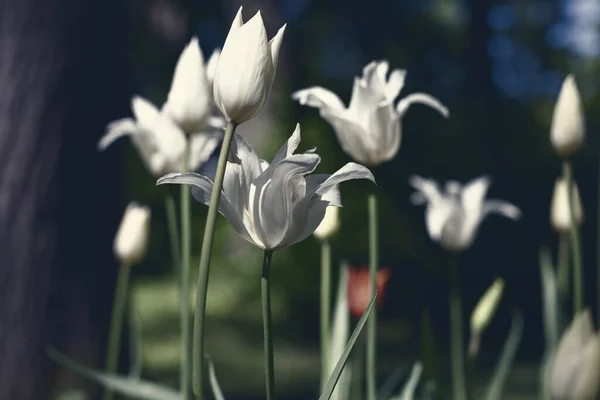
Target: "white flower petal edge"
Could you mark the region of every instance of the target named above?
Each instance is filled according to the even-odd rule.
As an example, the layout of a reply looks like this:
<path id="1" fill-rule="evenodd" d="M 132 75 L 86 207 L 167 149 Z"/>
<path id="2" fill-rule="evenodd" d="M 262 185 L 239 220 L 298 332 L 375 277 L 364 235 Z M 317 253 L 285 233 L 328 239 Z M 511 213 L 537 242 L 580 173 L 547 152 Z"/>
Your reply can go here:
<path id="1" fill-rule="evenodd" d="M 452 251 L 462 251 L 473 243 L 479 226 L 485 217 L 491 213 L 496 213 L 515 220 L 521 217 L 521 210 L 509 202 L 498 200 L 486 200 L 485 196 L 491 183 L 490 177 L 483 176 L 473 180 L 464 186 L 455 181 L 447 182 L 443 194 L 435 181 L 412 175 L 408 181 L 417 191 L 411 195 L 411 202 L 416 205 L 426 204 L 426 210 L 425 214 L 427 230 L 432 240 L 438 242 L 445 248 Z"/>
<path id="2" fill-rule="evenodd" d="M 312 150 L 299 154 L 294 154 L 300 142 L 300 128 L 299 124 L 289 139 L 280 149 L 270 164 L 260 159 L 239 134 L 235 135 L 226 170 L 219 208 L 219 212 L 227 218 L 235 230 L 247 240 L 264 249 L 273 250 L 291 245 L 303 240 L 313 233 L 323 220 L 327 206 L 341 206 L 338 185 L 342 182 L 355 179 L 367 179 L 375 182 L 373 175 L 366 167 L 355 163 L 349 163 L 331 175 L 325 174 L 309 175 L 320 162 L 320 157 Z M 157 184 L 192 184 L 192 193 L 195 199 L 208 206 L 213 188 L 213 181 L 203 176 L 191 173 L 186 174 L 174 173 L 158 179 Z"/>
<path id="3" fill-rule="evenodd" d="M 432 107 L 445 117 L 450 116 L 447 107 L 430 95 L 422 93 L 414 93 L 400 100 L 394 108 L 393 103 L 404 85 L 407 70 L 394 69 L 387 78 L 389 63 L 384 60 L 379 62 L 373 61 L 364 67 L 362 77 L 355 77 L 350 103 L 347 109 L 338 96 L 326 89 L 316 86 L 294 92 L 291 97 L 301 104 L 320 109 L 321 115 L 333 128 L 344 151 L 357 161 L 374 166 L 390 160 L 396 155 L 400 147 L 402 134 L 401 119 L 411 104 L 420 103 Z"/>

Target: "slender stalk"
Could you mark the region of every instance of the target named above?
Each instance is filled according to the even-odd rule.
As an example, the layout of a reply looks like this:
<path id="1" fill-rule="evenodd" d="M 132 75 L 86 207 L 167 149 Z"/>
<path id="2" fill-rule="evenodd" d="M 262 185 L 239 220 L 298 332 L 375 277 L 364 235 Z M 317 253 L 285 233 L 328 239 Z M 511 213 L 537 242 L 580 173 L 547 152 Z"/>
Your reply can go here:
<path id="1" fill-rule="evenodd" d="M 123 318 L 125 311 L 130 274 L 130 265 L 123 263 L 119 267 L 112 308 L 112 312 L 109 331 L 109 335 L 107 348 L 106 367 L 106 372 L 110 374 L 115 374 L 117 369 L 121 344 L 121 337 L 123 322 Z M 114 394 L 110 389 L 105 389 L 103 397 L 104 400 L 113 400 Z"/>
<path id="2" fill-rule="evenodd" d="M 273 252 L 265 249 L 262 270 L 261 284 L 262 302 L 263 328 L 264 338 L 264 349 L 265 371 L 267 400 L 275 400 L 274 364 L 272 330 L 271 307 L 270 282 L 271 263 Z"/>
<path id="3" fill-rule="evenodd" d="M 568 298 L 570 290 L 570 264 L 569 260 L 570 256 L 570 239 L 568 235 L 560 232 L 559 236 L 558 251 L 557 257 L 558 263 L 558 277 L 557 277 L 559 293 L 561 294 L 563 300 L 566 300 Z"/>
<path id="4" fill-rule="evenodd" d="M 600 162 L 599 164 L 598 187 L 598 199 L 597 197 L 598 204 L 597 211 L 598 219 L 597 224 L 598 222 L 597 239 L 597 280 L 597 314 L 598 312 L 597 320 L 600 324 Z"/>
<path id="5" fill-rule="evenodd" d="M 573 184 L 573 176 L 571 164 L 567 159 L 563 163 L 563 174 L 567 184 L 569 208 L 570 213 L 571 227 L 570 231 L 572 258 L 573 262 L 573 305 L 575 314 L 583 310 L 584 300 L 584 281 L 582 260 L 579 234 L 577 225 L 575 220 L 574 213 Z"/>
<path id="6" fill-rule="evenodd" d="M 329 348 L 330 332 L 330 306 L 331 274 L 331 247 L 327 240 L 321 241 L 321 294 L 320 302 L 321 332 L 321 390 L 323 390 L 328 379 L 328 366 L 330 362 L 330 352 Z"/>
<path id="7" fill-rule="evenodd" d="M 464 354 L 465 356 L 463 333 L 463 321 L 460 288 L 460 280 L 458 262 L 450 267 L 450 282 L 449 305 L 451 332 L 451 347 L 450 351 L 451 357 L 452 397 L 453 400 L 467 400 L 466 382 L 465 375 L 465 367 Z"/>
<path id="8" fill-rule="evenodd" d="M 181 268 L 179 277 L 180 295 L 179 306 L 180 304 L 180 392 L 183 400 L 190 400 L 191 366 L 190 352 L 191 346 L 190 315 L 190 285 L 191 255 L 191 234 L 190 185 L 180 185 L 181 195 L 180 199 L 182 240 L 181 245 Z M 190 140 L 187 141 L 183 164 L 182 171 L 187 173 L 190 148 Z"/>
<path id="9" fill-rule="evenodd" d="M 176 211 L 175 200 L 170 189 L 172 187 L 166 187 L 169 189 L 168 193 L 165 198 L 165 206 L 167 218 L 168 231 L 171 249 L 172 268 L 179 268 L 180 264 L 180 252 L 179 243 L 180 245 L 177 223 L 177 216 Z"/>
<path id="10" fill-rule="evenodd" d="M 236 124 L 229 122 L 226 129 L 218 162 L 215 179 L 206 221 L 200 259 L 198 278 L 196 288 L 196 299 L 194 320 L 193 343 L 193 388 L 195 396 L 201 399 L 204 395 L 203 387 L 204 381 L 204 336 L 207 293 L 211 255 L 214 238 L 214 232 L 216 220 L 226 166 L 227 161 Z"/>
<path id="11" fill-rule="evenodd" d="M 368 198 L 369 232 L 369 266 L 371 289 L 371 294 L 375 293 L 377 289 L 376 284 L 376 278 L 378 267 L 378 223 L 377 198 L 375 194 L 371 193 Z M 367 338 L 366 364 L 367 384 L 367 400 L 375 400 L 376 396 L 376 340 L 377 310 L 375 306 L 368 321 Z"/>

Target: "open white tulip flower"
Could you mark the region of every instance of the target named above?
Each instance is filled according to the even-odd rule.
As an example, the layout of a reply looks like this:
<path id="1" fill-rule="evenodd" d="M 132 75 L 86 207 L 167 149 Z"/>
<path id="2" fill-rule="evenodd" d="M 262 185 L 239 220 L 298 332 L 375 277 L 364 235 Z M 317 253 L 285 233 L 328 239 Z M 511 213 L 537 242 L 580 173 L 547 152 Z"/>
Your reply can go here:
<path id="1" fill-rule="evenodd" d="M 323 219 L 327 206 L 341 206 L 338 185 L 342 182 L 355 179 L 367 179 L 375 182 L 373 175 L 365 166 L 350 162 L 333 174 L 310 174 L 315 170 L 321 159 L 314 149 L 300 154 L 293 154 L 300 142 L 300 128 L 298 124 L 291 137 L 280 149 L 271 163 L 259 159 L 255 152 L 239 134 L 235 135 L 227 164 L 219 207 L 219 211 L 243 238 L 261 248 L 270 251 L 292 245 L 303 240 L 313 233 Z M 173 173 L 160 178 L 156 184 L 192 184 L 192 196 L 208 206 L 213 188 L 213 182 L 207 177 L 194 173 Z"/>
<path id="2" fill-rule="evenodd" d="M 450 116 L 447 107 L 430 95 L 422 93 L 414 93 L 403 98 L 394 106 L 394 102 L 404 85 L 407 70 L 395 69 L 387 76 L 389 66 L 387 61 L 372 62 L 363 68 L 363 76 L 355 79 L 349 107 L 347 109 L 336 94 L 322 87 L 313 87 L 297 91 L 291 97 L 303 105 L 318 108 L 322 117 L 331 124 L 343 150 L 356 161 L 369 166 L 376 166 L 395 157 L 400 147 L 402 135 L 401 120 L 411 104 L 418 103 L 430 106 L 446 117 Z"/>
<path id="3" fill-rule="evenodd" d="M 570 325 L 565 331 L 559 343 L 550 366 L 550 375 L 548 380 L 549 392 L 554 400 L 596 399 L 600 392 L 600 336 L 594 329 L 591 317 L 590 311 L 586 309 L 575 317 Z"/>
<path id="4" fill-rule="evenodd" d="M 117 139 L 123 136 L 130 136 L 148 170 L 155 176 L 159 177 L 167 173 L 184 169 L 197 170 L 207 161 L 222 139 L 225 121 L 221 117 L 211 116 L 213 105 L 211 88 L 215 65 L 220 52 L 216 49 L 205 67 L 197 38 L 193 38 L 183 51 L 176 66 L 171 88 L 166 101 L 161 110 L 147 100 L 139 96 L 134 96 L 131 103 L 134 118 L 125 118 L 111 122 L 107 127 L 107 131 L 98 144 L 99 150 L 104 150 Z M 183 165 L 187 141 L 189 139 L 190 151 L 187 167 Z"/>
<path id="5" fill-rule="evenodd" d="M 551 143 L 557 153 L 562 157 L 567 158 L 577 151 L 583 144 L 585 136 L 585 124 L 581 98 L 573 75 L 568 75 L 563 82 L 553 113 L 551 129 Z"/>
<path id="6" fill-rule="evenodd" d="M 439 243 L 442 247 L 450 251 L 461 251 L 471 246 L 475 238 L 479 225 L 488 214 L 496 213 L 514 220 L 518 219 L 521 214 L 519 208 L 508 202 L 500 200 L 486 200 L 485 197 L 491 181 L 487 176 L 482 176 L 471 181 L 464 186 L 457 181 L 447 181 L 443 193 L 435 181 L 417 176 L 411 176 L 410 183 L 417 191 L 411 197 L 411 202 L 416 205 L 426 204 L 425 220 L 428 232 L 432 240 Z"/>
<path id="7" fill-rule="evenodd" d="M 146 252 L 150 226 L 150 220 L 151 212 L 149 207 L 141 206 L 134 202 L 127 206 L 117 233 L 115 237 L 113 249 L 115 255 L 119 261 L 128 265 L 132 265 L 142 260 Z"/>
<path id="8" fill-rule="evenodd" d="M 270 93 L 277 67 L 280 48 L 286 26 L 281 27 L 275 36 L 269 42 L 260 11 L 245 24 L 242 18 L 242 6 L 234 19 L 218 60 L 216 67 L 213 86 L 215 103 L 227 120 L 236 124 L 240 124 L 252 118 L 258 114 L 266 102 Z"/>
<path id="9" fill-rule="evenodd" d="M 571 225 L 571 217 L 569 205 L 567 183 L 564 178 L 558 178 L 555 183 L 552 200 L 551 201 L 551 223 L 556 232 L 561 233 L 566 233 L 570 231 Z M 577 184 L 573 182 L 572 190 L 574 215 L 575 223 L 579 226 L 583 221 L 583 209 Z"/>

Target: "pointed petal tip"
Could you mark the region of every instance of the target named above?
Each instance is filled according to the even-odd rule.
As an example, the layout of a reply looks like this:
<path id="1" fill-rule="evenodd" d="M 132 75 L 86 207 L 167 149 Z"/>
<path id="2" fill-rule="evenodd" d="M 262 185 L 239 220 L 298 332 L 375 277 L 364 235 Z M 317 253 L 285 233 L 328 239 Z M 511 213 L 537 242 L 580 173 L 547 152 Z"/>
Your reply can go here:
<path id="1" fill-rule="evenodd" d="M 156 185 L 156 186 L 164 184 L 174 183 L 173 180 L 179 176 L 183 175 L 182 173 L 178 172 L 174 172 L 165 175 L 157 180 Z"/>

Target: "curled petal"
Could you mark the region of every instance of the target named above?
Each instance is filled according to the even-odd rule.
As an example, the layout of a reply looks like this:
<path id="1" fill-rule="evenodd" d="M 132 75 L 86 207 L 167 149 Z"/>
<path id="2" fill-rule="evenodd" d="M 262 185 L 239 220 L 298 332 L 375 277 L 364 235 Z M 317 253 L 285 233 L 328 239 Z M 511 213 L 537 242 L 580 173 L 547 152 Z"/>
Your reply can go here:
<path id="1" fill-rule="evenodd" d="M 415 93 L 405 97 L 399 101 L 396 107 L 396 110 L 401 117 L 407 110 L 411 104 L 418 103 L 423 104 L 435 109 L 442 115 L 447 118 L 449 117 L 449 109 L 438 100 L 432 96 L 428 94 L 422 93 Z"/>
<path id="2" fill-rule="evenodd" d="M 100 140 L 98 144 L 98 150 L 103 151 L 115 141 L 121 137 L 136 133 L 138 129 L 134 121 L 130 118 L 119 119 L 108 124 L 106 133 Z"/>
<path id="3" fill-rule="evenodd" d="M 428 179 L 422 177 L 417 175 L 412 175 L 409 179 L 409 184 L 423 195 L 428 202 L 433 203 L 438 201 L 442 199 L 439 187 L 435 181 Z M 421 203 L 419 200 L 419 204 Z"/>
<path id="4" fill-rule="evenodd" d="M 511 219 L 516 220 L 520 218 L 522 214 L 520 209 L 516 206 L 508 202 L 500 200 L 488 200 L 484 203 L 483 210 L 483 215 L 487 215 L 489 213 L 496 213 L 504 216 Z"/>
<path id="5" fill-rule="evenodd" d="M 214 184 L 211 180 L 201 175 L 194 173 L 170 173 L 157 180 L 157 185 L 166 184 L 188 184 L 192 186 L 192 194 L 194 199 L 206 205 L 210 205 L 210 199 Z M 248 241 L 253 242 L 250 238 L 243 223 L 239 210 L 234 207 L 226 194 L 222 192 L 220 198 L 218 210 L 229 222 L 238 233 Z"/>
<path id="6" fill-rule="evenodd" d="M 322 109 L 328 112 L 335 112 L 342 111 L 345 107 L 343 103 L 336 94 L 322 87 L 315 86 L 310 88 L 304 89 L 297 91 L 292 94 L 292 99 L 297 101 L 302 105 Z"/>
<path id="7" fill-rule="evenodd" d="M 345 181 L 359 179 L 367 179 L 376 184 L 375 178 L 369 169 L 362 165 L 351 162 L 345 165 L 333 174 L 326 180 L 318 186 L 314 192 L 317 196 L 322 196 L 330 190 L 335 188 L 336 186 Z"/>

